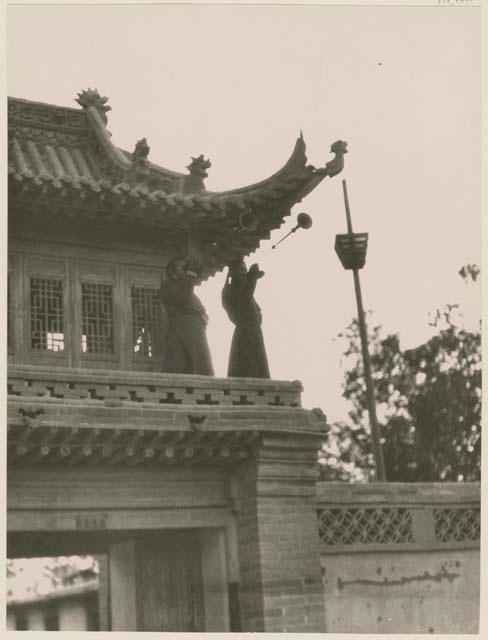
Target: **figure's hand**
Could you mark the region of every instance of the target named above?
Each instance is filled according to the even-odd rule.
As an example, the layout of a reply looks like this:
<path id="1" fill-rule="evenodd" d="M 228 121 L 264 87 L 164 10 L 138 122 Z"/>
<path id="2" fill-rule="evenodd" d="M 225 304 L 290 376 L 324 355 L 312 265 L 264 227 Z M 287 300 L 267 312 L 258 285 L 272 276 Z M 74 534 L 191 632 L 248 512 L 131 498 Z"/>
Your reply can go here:
<path id="1" fill-rule="evenodd" d="M 259 266 L 257 263 L 253 263 L 255 264 L 252 264 L 248 272 L 258 278 L 260 278 L 264 276 L 264 271 L 259 270 Z"/>

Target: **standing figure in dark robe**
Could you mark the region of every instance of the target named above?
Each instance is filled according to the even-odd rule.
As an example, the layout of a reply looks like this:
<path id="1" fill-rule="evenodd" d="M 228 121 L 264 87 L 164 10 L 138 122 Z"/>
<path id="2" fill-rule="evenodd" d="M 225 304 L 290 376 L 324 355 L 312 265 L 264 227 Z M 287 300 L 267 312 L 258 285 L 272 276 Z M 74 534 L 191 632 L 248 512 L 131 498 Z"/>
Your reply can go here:
<path id="1" fill-rule="evenodd" d="M 232 340 L 229 360 L 228 377 L 243 377 L 270 378 L 269 369 L 261 327 L 262 317 L 260 308 L 254 299 L 254 293 L 257 281 L 265 274 L 259 268 L 257 264 L 253 264 L 248 271 L 244 262 L 240 261 L 229 266 L 229 270 L 222 294 L 222 304 L 235 328 Z"/>
<path id="2" fill-rule="evenodd" d="M 208 322 L 208 317 L 202 304 L 193 291 L 198 276 L 195 269 L 183 259 L 178 258 L 171 261 L 167 267 L 167 278 L 161 282 L 160 298 L 166 317 L 164 371 L 171 373 L 197 374 L 213 376 L 214 372 L 209 348 L 206 336 L 206 326 Z"/>

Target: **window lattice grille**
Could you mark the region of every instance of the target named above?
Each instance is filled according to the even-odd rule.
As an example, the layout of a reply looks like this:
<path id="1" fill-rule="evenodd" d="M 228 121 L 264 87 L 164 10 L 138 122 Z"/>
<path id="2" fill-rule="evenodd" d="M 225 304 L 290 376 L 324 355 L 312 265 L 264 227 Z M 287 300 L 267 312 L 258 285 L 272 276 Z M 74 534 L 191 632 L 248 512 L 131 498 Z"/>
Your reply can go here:
<path id="1" fill-rule="evenodd" d="M 437 541 L 442 542 L 451 542 L 478 541 L 480 537 L 481 524 L 480 523 L 480 508 L 435 508 L 434 513 L 435 533 Z"/>
<path id="2" fill-rule="evenodd" d="M 82 283 L 82 353 L 110 354 L 114 352 L 113 309 L 113 299 L 112 286 L 103 284 Z"/>
<path id="3" fill-rule="evenodd" d="M 325 545 L 345 545 L 383 543 L 410 543 L 414 541 L 410 510 L 403 508 L 377 507 L 379 508 L 336 508 L 322 509 L 318 510 L 319 524 L 319 532 L 321 543 Z"/>
<path id="4" fill-rule="evenodd" d="M 35 350 L 64 351 L 63 294 L 63 283 L 59 280 L 31 278 L 30 283 L 30 309 L 31 331 L 31 348 Z"/>
<path id="5" fill-rule="evenodd" d="M 131 297 L 132 301 L 133 335 L 134 354 L 137 356 L 153 357 L 157 348 L 157 340 L 160 323 L 160 312 L 159 293 L 157 289 L 137 287 L 132 287 Z"/>

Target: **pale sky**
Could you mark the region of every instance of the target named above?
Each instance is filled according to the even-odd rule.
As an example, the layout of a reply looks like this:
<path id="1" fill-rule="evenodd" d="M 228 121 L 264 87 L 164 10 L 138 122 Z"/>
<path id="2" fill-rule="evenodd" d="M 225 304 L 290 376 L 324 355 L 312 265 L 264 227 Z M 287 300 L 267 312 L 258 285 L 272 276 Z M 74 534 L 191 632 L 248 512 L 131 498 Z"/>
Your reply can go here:
<path id="1" fill-rule="evenodd" d="M 145 135 L 151 148 L 150 161 L 183 173 L 191 157 L 203 153 L 213 161 L 206 184 L 210 191 L 242 186 L 268 177 L 285 163 L 302 128 L 310 164 L 322 167 L 330 158 L 329 145 L 341 137 L 349 143 L 343 175 L 325 181 L 294 209 L 294 215 L 247 263 L 257 261 L 267 274 L 258 284 L 256 297 L 263 311 L 263 327 L 273 379 L 301 379 L 305 387 L 304 406 L 320 406 L 332 421 L 346 418 L 348 407 L 342 397 L 341 344 L 334 340 L 356 314 L 352 275 L 343 270 L 334 251 L 335 234 L 347 231 L 340 178 L 347 178 L 354 229 L 370 233 L 367 264 L 361 275 L 365 307 L 374 311 L 374 323 L 400 335 L 402 347 L 412 347 L 429 338 L 428 314 L 446 303 L 462 303 L 471 327 L 481 314 L 479 287 L 466 287 L 457 273 L 462 264 L 481 261 L 480 146 L 480 9 L 314 6 L 33 5 L 8 7 L 8 95 L 73 107 L 79 90 L 95 87 L 110 99 L 109 127 L 116 145 L 132 151 L 136 141 Z M 220 292 L 226 275 L 220 273 L 197 291 L 211 318 L 208 333 L 217 375 L 225 375 L 233 327 L 221 307 Z M 292 227 L 297 212 L 306 211 L 315 220 L 311 230 L 298 232 L 273 252 L 270 246 Z"/>

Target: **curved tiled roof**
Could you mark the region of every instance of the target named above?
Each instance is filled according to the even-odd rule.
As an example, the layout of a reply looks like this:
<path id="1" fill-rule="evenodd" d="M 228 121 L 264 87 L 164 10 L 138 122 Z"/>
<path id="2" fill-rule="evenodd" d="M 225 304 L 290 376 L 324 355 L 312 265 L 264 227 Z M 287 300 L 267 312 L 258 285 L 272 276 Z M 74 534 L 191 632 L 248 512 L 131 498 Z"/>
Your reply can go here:
<path id="1" fill-rule="evenodd" d="M 8 109 L 9 131 L 9 175 L 16 181 L 29 181 L 38 186 L 49 184 L 58 189 L 65 185 L 97 192 L 112 190 L 116 195 L 124 186 L 146 187 L 147 191 L 171 193 L 180 190 L 180 185 L 185 178 L 184 174 L 170 171 L 146 161 L 139 172 L 131 154 L 116 147 L 111 141 L 111 135 L 100 112 L 93 106 L 81 110 L 18 99 L 9 98 Z"/>
<path id="2" fill-rule="evenodd" d="M 97 578 L 85 582 L 81 584 L 57 587 L 46 593 L 40 593 L 34 592 L 21 596 L 13 596 L 7 597 L 7 608 L 49 601 L 50 602 L 67 598 L 79 596 L 83 596 L 88 593 L 98 592 L 99 586 L 99 580 Z"/>
<path id="3" fill-rule="evenodd" d="M 207 191 L 203 183 L 210 163 L 201 156 L 190 165 L 188 174 L 171 171 L 147 161 L 149 148 L 143 139 L 131 154 L 115 146 L 108 131 L 106 113 L 110 108 L 95 89 L 80 92 L 78 99 L 81 109 L 63 107 L 13 98 L 9 99 L 9 193 L 11 204 L 20 203 L 23 209 L 34 207 L 39 194 L 49 199 L 51 212 L 63 215 L 75 206 L 81 217 L 85 213 L 93 222 L 165 229 L 196 230 L 208 244 L 209 262 L 207 272 L 219 270 L 230 260 L 248 254 L 256 249 L 261 239 L 268 238 L 271 230 L 279 227 L 293 205 L 297 203 L 328 175 L 332 177 L 342 170 L 346 144 L 340 140 L 331 147 L 335 159 L 318 169 L 307 163 L 305 142 L 300 134 L 290 158 L 282 168 L 266 180 L 241 188 L 218 192 Z M 238 223 L 243 214 L 250 214 L 255 223 L 244 228 Z"/>

